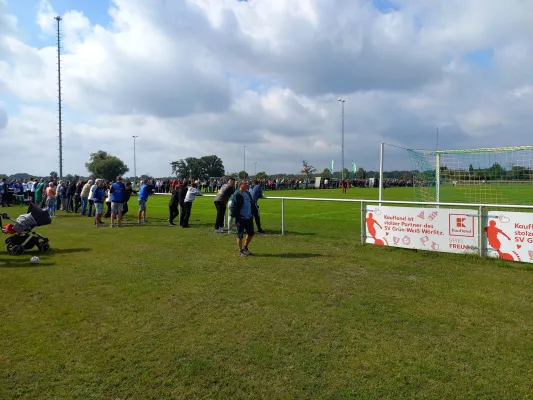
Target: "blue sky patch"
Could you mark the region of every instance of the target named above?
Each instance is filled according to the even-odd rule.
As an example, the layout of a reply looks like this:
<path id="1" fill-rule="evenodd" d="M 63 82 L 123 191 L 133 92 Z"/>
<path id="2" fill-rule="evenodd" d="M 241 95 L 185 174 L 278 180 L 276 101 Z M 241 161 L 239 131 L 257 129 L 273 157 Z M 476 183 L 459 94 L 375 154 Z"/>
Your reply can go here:
<path id="1" fill-rule="evenodd" d="M 55 43 L 54 38 L 42 37 L 40 34 L 40 28 L 37 22 L 37 15 L 39 8 L 40 0 L 10 0 L 7 4 L 7 12 L 16 16 L 18 20 L 18 27 L 22 37 L 26 44 L 35 47 L 43 47 Z M 68 11 L 75 10 L 82 11 L 89 19 L 92 25 L 98 24 L 104 26 L 108 26 L 110 19 L 108 10 L 111 6 L 111 0 L 49 0 L 50 5 L 57 14 L 62 15 Z"/>
<path id="2" fill-rule="evenodd" d="M 399 10 L 399 7 L 396 5 L 390 0 L 372 0 L 372 3 L 375 8 L 382 13 L 390 13 L 395 12 Z"/>
<path id="3" fill-rule="evenodd" d="M 494 54 L 494 49 L 481 49 L 479 50 L 473 51 L 466 54 L 463 59 L 469 63 L 484 69 L 491 67 Z"/>

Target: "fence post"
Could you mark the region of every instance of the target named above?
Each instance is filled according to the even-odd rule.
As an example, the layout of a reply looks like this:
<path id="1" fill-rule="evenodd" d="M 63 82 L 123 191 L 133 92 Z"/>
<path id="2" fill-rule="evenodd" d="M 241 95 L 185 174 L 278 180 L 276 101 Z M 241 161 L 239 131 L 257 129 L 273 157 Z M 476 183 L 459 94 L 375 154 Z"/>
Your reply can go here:
<path id="1" fill-rule="evenodd" d="M 361 215 L 360 226 L 361 224 L 360 230 L 361 240 L 361 244 L 364 245 L 366 241 L 366 231 L 365 226 L 366 212 L 365 208 L 366 206 L 364 201 L 361 201 L 360 205 L 361 207 Z"/>
<path id="2" fill-rule="evenodd" d="M 282 199 L 281 202 L 281 233 L 283 236 L 285 231 L 284 220 L 284 199 Z"/>
<path id="3" fill-rule="evenodd" d="M 479 257 L 483 257 L 484 253 L 484 226 L 485 222 L 484 213 L 484 208 L 483 206 L 479 206 L 479 210 L 478 211 L 479 215 L 478 222 L 478 238 L 479 246 L 478 244 L 479 250 Z"/>

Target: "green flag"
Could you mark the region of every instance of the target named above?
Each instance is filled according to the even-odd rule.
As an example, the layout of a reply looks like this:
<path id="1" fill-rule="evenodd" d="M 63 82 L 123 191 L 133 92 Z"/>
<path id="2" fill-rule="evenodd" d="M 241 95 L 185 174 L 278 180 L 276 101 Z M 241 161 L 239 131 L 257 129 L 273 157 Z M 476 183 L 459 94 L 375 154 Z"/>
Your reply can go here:
<path id="1" fill-rule="evenodd" d="M 334 160 L 332 160 L 331 163 L 331 171 L 333 174 L 334 170 Z"/>

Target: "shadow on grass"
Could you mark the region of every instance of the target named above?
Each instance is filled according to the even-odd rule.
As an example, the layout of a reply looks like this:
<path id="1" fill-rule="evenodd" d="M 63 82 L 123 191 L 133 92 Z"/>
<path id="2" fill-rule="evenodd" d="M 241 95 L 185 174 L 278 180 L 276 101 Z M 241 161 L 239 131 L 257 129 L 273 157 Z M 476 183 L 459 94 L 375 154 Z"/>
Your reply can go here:
<path id="1" fill-rule="evenodd" d="M 316 236 L 316 233 L 312 232 L 305 232 L 289 231 L 285 230 L 284 235 L 285 236 Z M 265 235 L 270 235 L 268 234 L 275 235 L 280 235 L 282 234 L 281 230 L 268 230 Z"/>
<path id="2" fill-rule="evenodd" d="M 305 259 L 323 257 L 323 255 L 322 254 L 312 253 L 276 253 L 268 254 L 254 253 L 253 256 L 255 258 L 276 258 L 299 259 Z"/>
<path id="3" fill-rule="evenodd" d="M 69 248 L 61 249 L 51 248 L 49 252 L 45 253 L 45 254 L 49 255 L 58 254 L 68 254 L 77 253 L 88 252 L 92 250 L 88 248 Z"/>
<path id="4" fill-rule="evenodd" d="M 18 268 L 29 267 L 33 268 L 38 267 L 49 267 L 56 264 L 51 262 L 42 262 L 42 261 L 37 264 L 32 264 L 30 261 L 29 254 L 17 257 L 13 256 L 10 258 L 0 259 L 0 268 Z"/>
<path id="5" fill-rule="evenodd" d="M 175 226 L 168 226 L 168 219 L 160 220 L 153 219 L 148 222 L 149 223 L 139 224 L 135 222 L 124 222 L 124 228 L 150 227 L 154 228 L 179 228 L 179 221 L 174 221 Z M 214 228 L 214 223 L 198 223 L 194 222 L 189 224 L 191 228 Z"/>

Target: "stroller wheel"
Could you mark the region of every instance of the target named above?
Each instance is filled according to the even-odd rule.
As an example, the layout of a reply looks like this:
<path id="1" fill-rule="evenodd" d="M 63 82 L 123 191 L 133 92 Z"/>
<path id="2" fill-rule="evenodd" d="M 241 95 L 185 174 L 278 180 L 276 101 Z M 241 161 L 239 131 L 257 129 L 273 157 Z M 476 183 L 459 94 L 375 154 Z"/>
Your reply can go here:
<path id="1" fill-rule="evenodd" d="M 49 243 L 45 242 L 46 243 L 40 243 L 38 246 L 39 251 L 44 252 L 48 252 L 50 249 L 50 247 Z"/>
<path id="2" fill-rule="evenodd" d="M 12 244 L 8 244 L 7 246 L 7 250 L 10 254 L 12 250 L 12 248 L 15 246 Z"/>
<path id="3" fill-rule="evenodd" d="M 11 254 L 14 256 L 20 256 L 24 254 L 25 253 L 25 249 L 23 246 L 19 245 L 13 245 L 11 249 Z"/>

